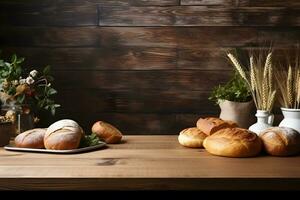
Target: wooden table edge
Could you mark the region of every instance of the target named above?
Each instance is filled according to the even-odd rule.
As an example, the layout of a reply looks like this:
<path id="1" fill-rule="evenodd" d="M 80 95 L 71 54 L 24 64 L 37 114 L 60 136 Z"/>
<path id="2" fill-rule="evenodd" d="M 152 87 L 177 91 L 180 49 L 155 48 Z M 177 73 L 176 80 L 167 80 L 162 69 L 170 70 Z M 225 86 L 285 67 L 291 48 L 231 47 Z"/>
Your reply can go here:
<path id="1" fill-rule="evenodd" d="M 0 190 L 118 190 L 123 191 L 140 190 L 144 191 L 151 190 L 166 190 L 170 191 L 175 190 L 201 190 L 205 191 L 218 190 L 224 191 L 241 190 L 274 190 L 278 191 L 279 190 L 283 191 L 288 190 L 300 190 L 300 178 L 26 178 L 20 177 L 22 178 L 0 178 Z"/>

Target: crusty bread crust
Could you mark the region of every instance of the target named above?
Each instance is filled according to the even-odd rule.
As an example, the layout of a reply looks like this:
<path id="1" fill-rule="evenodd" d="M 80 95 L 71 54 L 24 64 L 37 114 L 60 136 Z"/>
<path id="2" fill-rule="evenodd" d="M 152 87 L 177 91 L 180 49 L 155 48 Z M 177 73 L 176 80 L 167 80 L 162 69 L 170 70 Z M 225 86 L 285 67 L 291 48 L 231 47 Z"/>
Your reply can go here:
<path id="1" fill-rule="evenodd" d="M 200 118 L 197 122 L 197 128 L 201 130 L 203 132 L 208 135 L 211 135 L 220 130 L 226 128 L 233 128 L 237 127 L 237 124 L 231 121 L 226 121 L 219 118 L 212 117 L 208 117 L 206 118 Z"/>
<path id="2" fill-rule="evenodd" d="M 193 128 L 187 128 L 181 131 L 178 137 L 178 140 L 181 145 L 192 148 L 199 148 L 203 147 L 203 142 L 207 135 L 201 131 L 196 127 L 191 127 Z"/>
<path id="3" fill-rule="evenodd" d="M 291 128 L 283 127 L 271 127 L 262 132 L 259 137 L 260 137 L 263 143 L 264 149 L 268 154 L 275 156 L 289 156 L 298 154 L 300 151 L 300 134 L 295 130 Z"/>
<path id="4" fill-rule="evenodd" d="M 80 141 L 82 137 L 84 134 L 82 128 L 75 121 L 67 119 L 63 120 L 61 120 L 56 122 L 49 126 L 46 132 L 44 139 L 45 148 L 47 149 L 58 150 L 64 150 L 75 149 L 79 147 Z"/>
<path id="5" fill-rule="evenodd" d="M 258 155 L 261 151 L 262 147 L 262 143 L 259 137 L 254 133 L 246 129 L 238 128 L 226 128 L 218 131 L 204 140 L 203 145 L 208 152 L 215 155 L 229 157 L 250 157 Z"/>
<path id="6" fill-rule="evenodd" d="M 15 145 L 16 147 L 25 148 L 36 148 L 40 149 L 44 148 L 44 136 L 46 132 L 46 129 L 38 128 L 34 129 L 32 129 L 24 132 L 18 135 L 15 139 Z"/>
<path id="7" fill-rule="evenodd" d="M 92 127 L 92 132 L 96 134 L 99 138 L 104 140 L 106 143 L 111 144 L 118 143 L 120 142 L 122 138 L 122 134 L 117 128 L 110 124 L 102 121 L 96 121 Z"/>

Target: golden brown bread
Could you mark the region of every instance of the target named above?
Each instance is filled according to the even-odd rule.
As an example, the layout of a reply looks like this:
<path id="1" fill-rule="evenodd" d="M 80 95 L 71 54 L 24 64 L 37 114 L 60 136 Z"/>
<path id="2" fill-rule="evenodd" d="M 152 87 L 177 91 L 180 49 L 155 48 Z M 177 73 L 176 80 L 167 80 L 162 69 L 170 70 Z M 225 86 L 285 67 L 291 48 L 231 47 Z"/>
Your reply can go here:
<path id="1" fill-rule="evenodd" d="M 201 130 L 203 132 L 208 135 L 211 135 L 220 130 L 226 128 L 233 128 L 237 127 L 237 124 L 235 122 L 222 120 L 223 119 L 212 117 L 208 117 L 206 118 L 200 118 L 197 122 L 197 128 Z"/>
<path id="2" fill-rule="evenodd" d="M 102 121 L 96 121 L 92 127 L 92 132 L 96 134 L 99 138 L 104 140 L 106 143 L 111 144 L 118 143 L 120 142 L 122 138 L 122 134 L 117 128 L 110 124 Z"/>
<path id="3" fill-rule="evenodd" d="M 36 148 L 40 149 L 44 148 L 44 136 L 46 132 L 46 129 L 37 128 L 35 129 L 29 130 L 22 133 L 18 135 L 15 139 L 15 145 L 16 147 L 25 148 Z"/>
<path id="4" fill-rule="evenodd" d="M 203 145 L 208 152 L 215 155 L 229 157 L 249 157 L 258 155 L 260 152 L 262 147 L 262 143 L 259 137 L 254 133 L 246 129 L 238 128 L 227 128 L 216 131 L 213 135 L 209 136 L 204 140 Z"/>
<path id="5" fill-rule="evenodd" d="M 191 127 L 193 128 L 187 128 L 181 131 L 178 137 L 178 140 L 181 145 L 188 147 L 195 148 L 199 148 L 203 147 L 203 142 L 207 135 L 201 131 L 196 127 Z"/>
<path id="6" fill-rule="evenodd" d="M 272 127 L 263 131 L 259 136 L 261 139 L 263 143 L 264 148 L 267 153 L 274 156 L 289 156 L 297 154 L 300 152 L 300 134 L 295 130 L 291 128 L 283 127 Z"/>
<path id="7" fill-rule="evenodd" d="M 72 120 L 66 119 L 64 119 L 56 122 L 49 126 L 46 132 L 44 139 L 45 148 L 47 149 L 58 150 L 64 150 L 75 149 L 79 147 L 80 142 L 81 138 L 85 135 L 82 129 L 78 124 L 78 123 Z"/>

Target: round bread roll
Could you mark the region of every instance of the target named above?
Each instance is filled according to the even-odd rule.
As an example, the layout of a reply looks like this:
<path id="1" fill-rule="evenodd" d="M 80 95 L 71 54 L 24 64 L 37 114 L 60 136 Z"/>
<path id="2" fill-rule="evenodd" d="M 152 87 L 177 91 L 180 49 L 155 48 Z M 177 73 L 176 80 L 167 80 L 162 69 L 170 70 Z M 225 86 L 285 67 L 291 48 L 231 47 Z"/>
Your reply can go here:
<path id="1" fill-rule="evenodd" d="M 25 148 L 36 148 L 40 149 L 44 148 L 44 136 L 46 132 L 46 129 L 39 128 L 35 128 L 37 129 L 28 130 L 20 134 L 15 137 L 15 145 L 16 147 Z"/>
<path id="2" fill-rule="evenodd" d="M 192 148 L 199 148 L 203 147 L 203 141 L 207 136 L 206 134 L 201 131 L 197 128 L 195 127 L 191 127 L 193 128 L 187 128 L 181 131 L 178 137 L 178 140 L 181 145 Z"/>
<path id="3" fill-rule="evenodd" d="M 118 143 L 120 142 L 122 138 L 122 134 L 117 128 L 110 124 L 102 121 L 96 121 L 92 127 L 92 132 L 96 134 L 99 138 L 104 140 L 107 144 L 111 144 Z"/>
<path id="4" fill-rule="evenodd" d="M 263 131 L 259 136 L 261 139 L 263 143 L 264 148 L 267 153 L 274 156 L 289 156 L 294 155 L 300 152 L 300 134 L 295 130 L 291 128 L 283 127 L 272 127 Z"/>
<path id="5" fill-rule="evenodd" d="M 208 117 L 206 118 L 200 118 L 197 122 L 197 128 L 201 130 L 203 132 L 208 135 L 211 135 L 220 130 L 226 128 L 233 128 L 237 127 L 237 124 L 231 121 L 226 121 L 219 118 L 212 117 Z"/>
<path id="6" fill-rule="evenodd" d="M 56 122 L 49 126 L 46 132 L 44 139 L 45 148 L 47 149 L 58 150 L 65 150 L 74 149 L 78 148 L 81 139 L 84 135 L 84 133 L 82 129 L 78 124 L 78 123 L 72 120 L 68 119 L 64 119 Z"/>
<path id="7" fill-rule="evenodd" d="M 238 128 L 225 128 L 227 129 L 222 129 L 213 134 L 214 135 L 209 136 L 204 140 L 203 145 L 208 152 L 215 155 L 229 157 L 250 157 L 258 155 L 260 152 L 262 147 L 262 143 L 259 137 L 254 133 L 246 129 Z"/>

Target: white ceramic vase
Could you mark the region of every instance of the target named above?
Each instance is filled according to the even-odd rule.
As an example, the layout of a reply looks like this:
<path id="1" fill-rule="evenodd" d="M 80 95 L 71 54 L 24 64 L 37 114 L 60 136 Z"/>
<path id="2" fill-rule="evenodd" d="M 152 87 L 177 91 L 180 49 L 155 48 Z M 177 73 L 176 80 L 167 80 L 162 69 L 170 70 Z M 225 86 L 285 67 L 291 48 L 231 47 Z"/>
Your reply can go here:
<path id="1" fill-rule="evenodd" d="M 257 134 L 258 135 L 263 131 L 268 128 L 273 126 L 274 117 L 275 116 L 268 111 L 262 110 L 257 110 L 257 112 L 255 116 L 257 117 L 257 122 L 249 127 L 249 130 Z"/>
<path id="2" fill-rule="evenodd" d="M 219 117 L 224 120 L 228 120 L 233 121 L 237 123 L 239 127 L 243 128 L 247 128 L 252 124 L 255 122 L 255 118 L 253 114 L 254 110 L 254 103 L 253 101 L 245 102 L 236 102 L 225 100 L 219 100 L 219 104 L 221 111 L 220 115 Z"/>
<path id="3" fill-rule="evenodd" d="M 293 109 L 285 108 L 281 108 L 284 118 L 281 122 L 280 121 L 279 127 L 287 127 L 292 128 L 299 132 L 300 134 L 300 109 Z"/>

